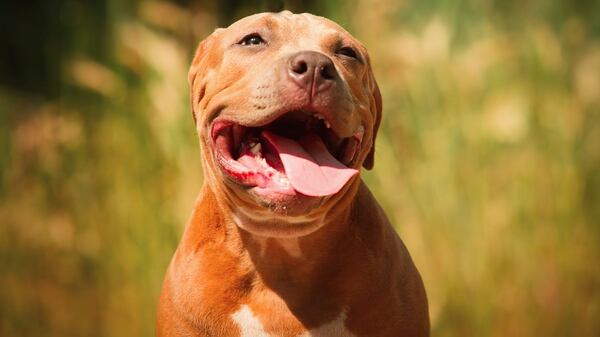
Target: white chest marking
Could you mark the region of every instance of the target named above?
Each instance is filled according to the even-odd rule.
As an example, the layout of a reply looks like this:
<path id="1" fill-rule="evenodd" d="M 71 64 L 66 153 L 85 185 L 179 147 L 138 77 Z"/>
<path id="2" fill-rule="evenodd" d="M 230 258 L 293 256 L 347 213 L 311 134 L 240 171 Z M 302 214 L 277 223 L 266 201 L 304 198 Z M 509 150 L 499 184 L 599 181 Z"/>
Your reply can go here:
<path id="1" fill-rule="evenodd" d="M 317 328 L 308 331 L 298 336 L 299 337 L 354 337 L 356 336 L 346 329 L 345 324 L 346 316 L 346 312 L 342 311 L 338 317 L 332 321 L 328 322 Z"/>
<path id="2" fill-rule="evenodd" d="M 232 319 L 240 329 L 240 337 L 275 337 L 265 331 L 263 326 L 259 319 L 255 316 L 247 305 L 242 305 L 239 310 L 232 314 Z M 297 336 L 298 337 L 355 337 L 355 335 L 348 331 L 345 326 L 346 312 L 344 311 L 335 319 L 317 328 L 309 330 Z"/>
<path id="3" fill-rule="evenodd" d="M 231 315 L 234 322 L 236 323 L 240 330 L 240 337 L 272 337 L 266 333 L 261 323 L 258 318 L 254 316 L 250 308 L 246 305 L 242 305 L 240 309 Z"/>

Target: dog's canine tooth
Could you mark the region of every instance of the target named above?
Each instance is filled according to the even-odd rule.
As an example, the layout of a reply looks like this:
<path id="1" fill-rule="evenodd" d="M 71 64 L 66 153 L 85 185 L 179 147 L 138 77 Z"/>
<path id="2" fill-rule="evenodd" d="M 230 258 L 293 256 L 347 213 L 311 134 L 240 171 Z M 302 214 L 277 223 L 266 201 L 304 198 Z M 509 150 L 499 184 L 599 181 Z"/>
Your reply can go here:
<path id="1" fill-rule="evenodd" d="M 260 154 L 261 152 L 261 143 L 258 142 L 258 143 L 251 144 L 250 151 L 252 154 L 256 156 Z"/>

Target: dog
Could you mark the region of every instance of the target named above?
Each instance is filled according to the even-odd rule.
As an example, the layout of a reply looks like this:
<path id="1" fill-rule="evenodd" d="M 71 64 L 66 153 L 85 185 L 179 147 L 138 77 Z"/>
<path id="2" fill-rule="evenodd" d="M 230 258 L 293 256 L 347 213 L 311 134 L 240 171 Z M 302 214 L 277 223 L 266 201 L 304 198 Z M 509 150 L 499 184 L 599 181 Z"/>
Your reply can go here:
<path id="1" fill-rule="evenodd" d="M 322 17 L 285 11 L 280 13 L 261 13 L 244 18 L 224 29 L 217 29 L 199 45 L 189 72 L 192 110 L 200 144 L 204 182 L 191 217 L 165 276 L 157 312 L 157 336 L 309 337 L 330 336 L 420 337 L 429 335 L 428 305 L 422 280 L 407 250 L 358 173 L 361 168 L 373 169 L 375 137 L 381 120 L 382 102 L 366 48 L 336 23 Z"/>

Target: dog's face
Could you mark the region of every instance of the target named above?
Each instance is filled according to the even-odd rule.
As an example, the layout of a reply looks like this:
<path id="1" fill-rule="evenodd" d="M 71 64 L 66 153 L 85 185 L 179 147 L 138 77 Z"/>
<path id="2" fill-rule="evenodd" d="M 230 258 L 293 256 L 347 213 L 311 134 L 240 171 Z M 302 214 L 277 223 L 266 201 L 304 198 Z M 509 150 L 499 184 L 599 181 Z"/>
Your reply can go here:
<path id="1" fill-rule="evenodd" d="M 373 162 L 374 141 L 381 114 L 381 97 L 370 67 L 367 51 L 357 40 L 336 24 L 326 19 L 308 14 L 282 12 L 257 14 L 243 19 L 224 29 L 218 29 L 200 44 L 189 73 L 193 112 L 200 139 L 205 179 L 224 206 L 230 208 L 236 222 L 250 231 L 268 235 L 297 235 L 316 229 L 332 207 L 355 194 L 360 166 L 371 169 Z"/>

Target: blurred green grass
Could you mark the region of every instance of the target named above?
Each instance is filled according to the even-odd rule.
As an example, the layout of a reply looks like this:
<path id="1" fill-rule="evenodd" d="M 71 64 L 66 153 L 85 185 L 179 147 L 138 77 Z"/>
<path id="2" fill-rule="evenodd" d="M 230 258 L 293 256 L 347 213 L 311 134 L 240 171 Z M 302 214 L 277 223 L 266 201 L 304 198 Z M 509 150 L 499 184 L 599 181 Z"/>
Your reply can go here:
<path id="1" fill-rule="evenodd" d="M 287 1 L 286 8 L 312 11 L 340 22 L 368 46 L 384 100 L 384 120 L 378 139 L 375 169 L 362 174 L 400 233 L 424 278 L 429 297 L 433 336 L 599 336 L 600 332 L 600 4 L 592 1 L 429 1 L 355 0 L 347 2 Z M 195 45 L 218 25 L 225 25 L 246 14 L 280 6 L 269 1 L 104 1 L 85 3 L 69 0 L 46 2 L 39 0 L 24 6 L 3 4 L 0 40 L 5 47 L 0 60 L 0 291 L 0 336 L 147 336 L 153 334 L 154 310 L 164 271 L 177 244 L 202 180 L 197 142 L 188 103 L 186 73 Z"/>

